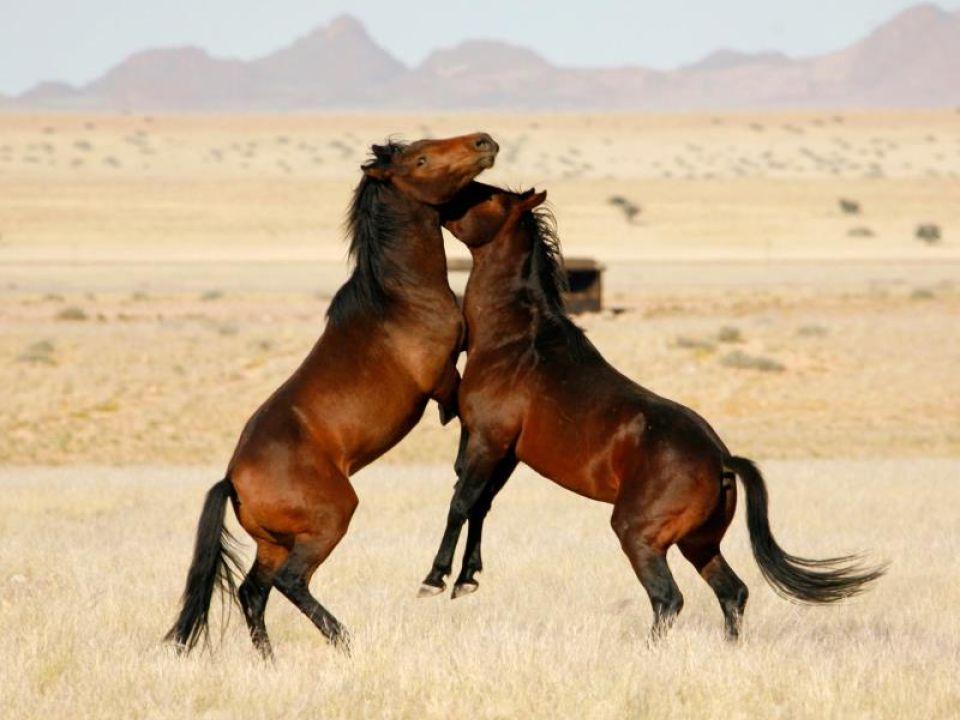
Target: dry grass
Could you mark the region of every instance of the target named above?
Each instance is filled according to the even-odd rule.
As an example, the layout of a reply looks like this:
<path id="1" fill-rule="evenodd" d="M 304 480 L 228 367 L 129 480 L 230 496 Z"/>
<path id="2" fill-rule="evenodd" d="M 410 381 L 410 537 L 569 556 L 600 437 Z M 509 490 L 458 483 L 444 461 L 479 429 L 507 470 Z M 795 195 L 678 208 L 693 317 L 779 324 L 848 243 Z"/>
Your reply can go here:
<path id="1" fill-rule="evenodd" d="M 414 598 L 439 538 L 451 483 L 450 471 L 432 466 L 375 467 L 355 478 L 362 501 L 350 533 L 315 579 L 312 590 L 354 633 L 354 654 L 348 659 L 327 647 L 314 628 L 284 600 L 273 596 L 266 616 L 279 658 L 274 666 L 258 662 L 237 613 L 213 652 L 179 660 L 157 643 L 174 615 L 203 493 L 218 475 L 211 468 L 10 468 L 0 471 L 0 639 L 6 660 L 0 666 L 0 701 L 6 718 L 30 718 L 497 717 L 621 717 L 950 718 L 960 710 L 955 672 L 960 655 L 957 507 L 958 461 L 768 462 L 774 529 L 788 549 L 813 555 L 864 549 L 893 562 L 889 574 L 870 593 L 836 608 L 808 608 L 789 605 L 766 588 L 749 553 L 741 507 L 724 547 L 729 560 L 752 589 L 743 645 L 731 648 L 721 640 L 721 615 L 710 592 L 677 553 L 670 560 L 687 602 L 677 626 L 662 647 L 645 645 L 650 608 L 608 526 L 608 507 L 578 498 L 524 471 L 505 489 L 488 522 L 485 571 L 478 594 L 459 600 Z"/>
<path id="2" fill-rule="evenodd" d="M 15 718 L 512 717 L 943 718 L 960 716 L 956 513 L 960 448 L 960 242 L 960 136 L 954 112 L 660 115 L 172 116 L 0 115 L 0 573 L 0 716 Z M 274 598 L 267 616 L 279 657 L 275 666 L 258 663 L 236 615 L 216 653 L 180 660 L 159 646 L 182 586 L 200 503 L 251 411 L 294 369 L 320 332 L 327 300 L 346 275 L 341 221 L 366 146 L 391 134 L 440 136 L 488 129 L 504 149 L 488 181 L 548 188 L 568 255 L 592 255 L 607 264 L 606 301 L 620 312 L 580 318 L 592 341 L 627 375 L 702 412 L 738 453 L 769 458 L 774 528 L 788 549 L 817 556 L 865 548 L 894 564 L 876 590 L 839 608 L 789 606 L 765 587 L 748 550 L 740 517 L 724 550 L 752 590 L 742 647 L 722 643 L 720 612 L 705 585 L 679 557 L 671 558 L 687 604 L 677 629 L 660 648 L 645 645 L 650 609 L 607 524 L 608 511 L 522 472 L 505 491 L 489 520 L 481 592 L 456 602 L 413 598 L 435 550 L 451 489 L 456 429 L 439 427 L 434 408 L 406 440 L 356 481 L 362 501 L 352 531 L 314 580 L 314 590 L 354 633 L 354 657 L 336 654 L 286 601 Z M 778 373 L 725 365 L 733 352 L 782 365 Z M 914 236 L 919 224 L 937 224 L 942 239 L 932 245 Z M 854 224 L 837 198 L 853 198 L 862 206 Z"/>

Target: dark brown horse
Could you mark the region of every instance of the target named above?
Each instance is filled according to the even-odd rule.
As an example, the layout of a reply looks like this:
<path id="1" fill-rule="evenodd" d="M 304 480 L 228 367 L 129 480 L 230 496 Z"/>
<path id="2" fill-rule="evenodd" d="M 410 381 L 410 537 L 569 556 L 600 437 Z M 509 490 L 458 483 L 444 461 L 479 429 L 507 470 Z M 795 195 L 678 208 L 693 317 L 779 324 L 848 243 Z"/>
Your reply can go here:
<path id="1" fill-rule="evenodd" d="M 355 265 L 352 275 L 331 301 L 326 329 L 298 370 L 249 418 L 223 480 L 211 487 L 203 507 L 180 615 L 166 638 L 189 650 L 206 634 L 211 596 L 217 583 L 239 599 L 253 642 L 265 657 L 271 653 L 263 612 L 271 589 L 275 587 L 305 614 L 333 644 L 346 644 L 345 628 L 309 593 L 310 578 L 344 535 L 359 500 L 348 478 L 396 444 L 419 420 L 429 399 L 437 400 L 444 423 L 456 415 L 457 372 L 455 362 L 462 346 L 463 318 L 449 287 L 437 206 L 451 198 L 484 169 L 492 167 L 499 147 L 487 133 L 452 138 L 373 147 L 374 159 L 363 167 L 363 178 L 356 189 L 349 215 L 350 253 Z M 231 571 L 238 566 L 223 525 L 226 501 L 231 501 L 239 523 L 256 542 L 256 561 L 238 589 Z"/>
<path id="2" fill-rule="evenodd" d="M 580 330 L 565 315 L 562 297 L 565 277 L 552 222 L 542 210 L 534 212 L 547 193 L 516 194 L 474 182 L 443 210 L 444 226 L 469 247 L 475 263 L 464 295 L 468 358 L 459 391 L 459 409 L 465 437 L 457 463 L 459 476 L 440 549 L 420 592 L 431 595 L 443 590 L 461 527 L 470 520 L 462 571 L 455 583 L 454 597 L 477 589 L 475 575 L 481 568 L 480 544 L 482 524 L 493 500 L 520 460 L 568 490 L 614 505 L 611 525 L 651 601 L 654 613 L 653 636 L 663 635 L 680 611 L 683 600 L 666 562 L 666 551 L 675 543 L 714 591 L 724 613 L 727 637 L 737 638 L 748 590 L 724 560 L 719 546 L 736 508 L 736 475 L 743 482 L 747 498 L 747 521 L 754 555 L 766 579 L 779 593 L 796 600 L 814 603 L 830 602 L 855 594 L 884 571 L 859 567 L 848 557 L 812 561 L 785 553 L 771 535 L 767 514 L 767 492 L 760 472 L 751 460 L 732 455 L 710 425 L 692 410 L 641 387 L 610 366 Z"/>

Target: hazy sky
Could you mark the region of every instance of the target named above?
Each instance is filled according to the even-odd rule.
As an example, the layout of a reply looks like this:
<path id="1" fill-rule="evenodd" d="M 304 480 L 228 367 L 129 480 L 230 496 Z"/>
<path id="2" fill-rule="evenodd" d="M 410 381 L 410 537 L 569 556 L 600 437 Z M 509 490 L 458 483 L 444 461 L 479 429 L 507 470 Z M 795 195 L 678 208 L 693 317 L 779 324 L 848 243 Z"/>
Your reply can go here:
<path id="1" fill-rule="evenodd" d="M 893 14 L 916 3 L 910 0 L 664 0 L 655 3 L 641 0 L 486 0 L 479 2 L 437 0 L 190 0 L 0 0 L 0 93 L 19 93 L 40 80 L 54 79 L 84 84 L 133 52 L 149 47 L 191 44 L 200 46 L 219 56 L 249 59 L 269 52 L 346 11 L 360 19 L 377 42 L 408 65 L 422 60 L 432 49 L 470 38 L 499 39 L 532 48 L 556 63 L 575 66 L 634 64 L 665 68 L 692 61 L 719 47 L 752 51 L 776 48 L 792 55 L 808 55 L 836 49 L 854 41 Z M 957 8 L 958 0 L 944 0 L 943 7 Z"/>

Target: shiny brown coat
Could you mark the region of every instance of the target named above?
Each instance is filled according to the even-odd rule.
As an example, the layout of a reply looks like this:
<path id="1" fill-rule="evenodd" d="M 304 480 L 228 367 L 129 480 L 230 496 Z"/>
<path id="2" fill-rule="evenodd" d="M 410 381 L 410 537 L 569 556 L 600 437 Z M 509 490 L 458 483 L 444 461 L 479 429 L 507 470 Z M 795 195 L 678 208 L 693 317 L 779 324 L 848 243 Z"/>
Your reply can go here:
<path id="1" fill-rule="evenodd" d="M 222 531 L 223 507 L 229 498 L 240 524 L 257 543 L 256 560 L 237 592 L 254 643 L 265 656 L 271 652 L 262 612 L 273 586 L 300 608 L 333 643 L 346 644 L 345 629 L 308 591 L 310 578 L 344 535 L 359 501 L 348 477 L 393 447 L 416 425 L 430 399 L 437 400 L 444 423 L 456 415 L 458 376 L 455 363 L 462 345 L 463 319 L 449 286 L 437 205 L 449 200 L 481 171 L 492 166 L 499 147 L 488 134 L 482 133 L 454 138 L 374 147 L 374 160 L 363 167 L 364 176 L 355 193 L 349 219 L 354 273 L 331 301 L 326 329 L 299 368 L 264 402 L 245 425 L 223 481 L 213 487 L 204 507 L 181 613 L 167 638 L 189 650 L 206 630 L 210 597 L 217 580 L 229 580 L 231 555 Z"/>

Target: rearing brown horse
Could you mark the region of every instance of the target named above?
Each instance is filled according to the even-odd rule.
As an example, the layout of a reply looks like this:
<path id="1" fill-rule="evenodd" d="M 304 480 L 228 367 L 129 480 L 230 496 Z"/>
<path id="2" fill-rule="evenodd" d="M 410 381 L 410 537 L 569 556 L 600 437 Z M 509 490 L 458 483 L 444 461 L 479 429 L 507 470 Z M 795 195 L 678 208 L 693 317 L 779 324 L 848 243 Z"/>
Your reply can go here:
<path id="1" fill-rule="evenodd" d="M 302 611 L 332 643 L 345 645 L 348 637 L 342 625 L 309 592 L 310 577 L 343 537 L 359 500 L 348 477 L 390 449 L 415 426 L 430 398 L 438 402 L 444 423 L 455 416 L 458 375 L 455 364 L 462 342 L 463 318 L 448 284 L 438 208 L 482 171 L 493 166 L 499 147 L 489 135 L 482 133 L 453 138 L 373 147 L 374 160 L 362 167 L 364 175 L 355 192 L 349 214 L 350 252 L 355 264 L 352 276 L 331 301 L 326 329 L 298 370 L 249 418 L 223 480 L 211 487 L 203 507 L 180 615 L 166 637 L 188 651 L 206 634 L 211 596 L 217 583 L 239 598 L 253 642 L 264 656 L 272 654 L 263 615 L 270 590 L 275 587 Z M 238 589 L 231 571 L 238 566 L 223 525 L 226 501 L 231 500 L 239 523 L 256 541 L 256 561 Z"/>
<path id="2" fill-rule="evenodd" d="M 475 573 L 481 569 L 480 546 L 482 522 L 493 500 L 520 460 L 567 489 L 614 505 L 611 524 L 653 606 L 653 637 L 663 635 L 680 611 L 684 601 L 665 560 L 668 548 L 676 544 L 714 591 L 724 612 L 727 637 L 737 638 L 748 590 L 722 557 L 719 546 L 737 505 L 735 475 L 743 482 L 747 497 L 747 519 L 753 553 L 765 577 L 779 594 L 810 603 L 832 602 L 856 593 L 881 575 L 884 569 L 861 569 L 847 557 L 812 561 L 785 553 L 771 535 L 767 513 L 767 492 L 760 472 L 751 460 L 732 455 L 710 425 L 692 410 L 641 387 L 610 366 L 583 333 L 565 315 L 562 296 L 565 281 L 557 238 L 548 216 L 534 209 L 545 200 L 546 192 L 517 194 L 474 182 L 443 210 L 444 226 L 469 247 L 474 263 L 464 298 L 468 358 L 459 391 L 459 410 L 465 438 L 458 461 L 459 476 L 440 549 L 420 591 L 422 595 L 440 592 L 451 569 L 457 539 L 464 522 L 470 522 L 462 570 L 455 584 L 454 597 L 476 589 Z"/>

